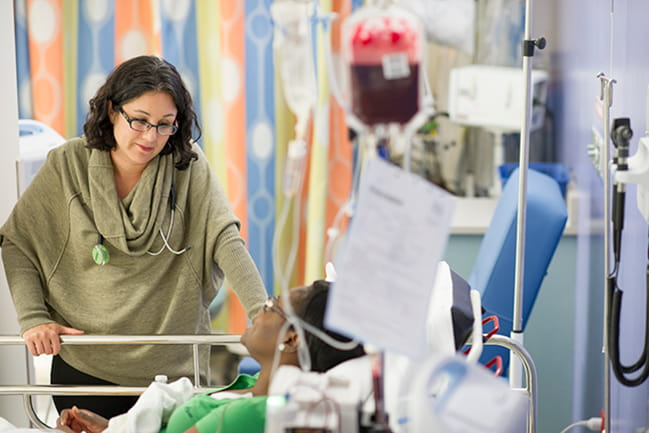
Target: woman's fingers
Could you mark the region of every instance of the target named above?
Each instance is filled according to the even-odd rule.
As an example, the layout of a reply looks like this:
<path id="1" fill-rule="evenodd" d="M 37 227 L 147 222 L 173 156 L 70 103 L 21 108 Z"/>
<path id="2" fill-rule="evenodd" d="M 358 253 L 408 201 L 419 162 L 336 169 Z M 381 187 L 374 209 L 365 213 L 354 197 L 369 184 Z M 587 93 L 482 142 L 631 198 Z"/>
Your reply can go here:
<path id="1" fill-rule="evenodd" d="M 67 327 L 57 324 L 56 323 L 57 338 L 52 341 L 52 348 L 53 354 L 57 354 L 60 352 L 61 344 L 60 335 L 77 335 L 84 334 L 84 331 L 75 328 Z"/>
<path id="2" fill-rule="evenodd" d="M 60 329 L 59 332 L 60 334 L 73 335 L 77 335 L 84 334 L 84 331 L 75 328 L 67 327 L 60 325 L 58 325 Z"/>
<path id="3" fill-rule="evenodd" d="M 83 334 L 83 331 L 73 328 L 63 326 L 56 323 L 48 323 L 33 327 L 24 332 L 23 337 L 30 352 L 34 356 L 46 354 L 56 355 L 60 352 L 61 346 L 60 334 Z"/>
<path id="4" fill-rule="evenodd" d="M 44 354 L 56 354 L 58 353 L 60 349 L 59 336 L 57 330 L 57 324 L 53 323 L 46 323 L 29 329 L 22 335 L 32 355 L 37 356 Z M 55 348 L 58 348 L 55 353 Z"/>

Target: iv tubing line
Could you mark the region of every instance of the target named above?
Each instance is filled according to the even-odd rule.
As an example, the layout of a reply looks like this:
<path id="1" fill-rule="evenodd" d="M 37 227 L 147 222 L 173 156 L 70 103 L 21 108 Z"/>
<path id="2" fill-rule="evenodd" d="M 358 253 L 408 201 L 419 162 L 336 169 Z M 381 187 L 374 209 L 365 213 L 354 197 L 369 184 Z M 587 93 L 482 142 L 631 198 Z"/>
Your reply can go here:
<path id="1" fill-rule="evenodd" d="M 609 24 L 610 28 L 609 47 L 609 73 L 612 77 L 614 73 L 613 68 L 613 64 L 614 42 L 614 0 L 610 0 Z"/>

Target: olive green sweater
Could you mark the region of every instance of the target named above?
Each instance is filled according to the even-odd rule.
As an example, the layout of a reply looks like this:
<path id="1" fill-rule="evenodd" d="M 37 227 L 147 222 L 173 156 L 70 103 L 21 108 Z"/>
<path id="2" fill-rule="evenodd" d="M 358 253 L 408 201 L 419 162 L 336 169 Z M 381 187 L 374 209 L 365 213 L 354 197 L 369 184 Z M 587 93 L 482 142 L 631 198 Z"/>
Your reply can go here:
<path id="1" fill-rule="evenodd" d="M 209 305 L 226 277 L 251 318 L 266 299 L 263 283 L 239 233 L 239 223 L 199 147 L 193 146 L 200 158 L 184 170 L 176 169 L 171 155 L 159 156 L 150 162 L 136 185 L 124 200 L 119 199 L 115 188 L 111 158 L 109 152 L 87 149 L 85 138 L 73 139 L 51 151 L 45 163 L 19 201 L 0 232 L 3 262 L 22 332 L 36 325 L 53 322 L 83 330 L 86 334 L 135 335 L 210 333 Z M 122 385 L 145 386 L 158 374 L 166 374 L 171 380 L 192 374 L 191 346 L 63 345 L 61 355 L 66 362 L 85 373 Z M 163 246 L 160 229 L 167 235 L 170 223 L 170 193 L 173 178 L 177 198 L 173 229 L 168 242 L 176 251 L 191 245 L 187 252 L 177 255 L 166 249 L 154 256 Z M 97 265 L 91 257 L 100 233 L 110 254 L 109 264 Z"/>

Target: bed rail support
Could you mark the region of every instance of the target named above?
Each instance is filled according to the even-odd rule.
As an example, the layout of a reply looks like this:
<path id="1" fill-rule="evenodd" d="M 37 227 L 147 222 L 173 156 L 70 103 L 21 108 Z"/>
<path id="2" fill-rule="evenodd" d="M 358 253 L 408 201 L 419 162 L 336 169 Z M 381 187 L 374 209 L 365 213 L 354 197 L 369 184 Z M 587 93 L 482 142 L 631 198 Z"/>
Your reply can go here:
<path id="1" fill-rule="evenodd" d="M 495 334 L 484 343 L 486 345 L 498 345 L 510 349 L 512 353 L 516 354 L 522 363 L 525 374 L 525 388 L 522 389 L 527 392 L 529 399 L 529 407 L 527 423 L 527 433 L 536 433 L 537 394 L 537 385 L 538 381 L 536 368 L 530 354 L 521 343 L 503 335 Z"/>
<path id="2" fill-rule="evenodd" d="M 208 334 L 206 335 L 71 335 L 60 335 L 62 344 L 73 345 L 103 345 L 112 344 L 139 345 L 192 344 L 195 392 L 200 393 L 208 390 L 200 385 L 200 368 L 199 345 L 216 345 L 235 344 L 240 342 L 240 335 L 232 334 Z M 30 420 L 37 428 L 46 429 L 52 429 L 36 415 L 31 396 L 36 395 L 140 395 L 147 387 L 101 386 L 24 385 L 20 386 L 0 385 L 0 395 L 23 395 L 26 412 Z M 15 336 L 0 335 L 0 345 L 25 345 L 23 337 Z"/>

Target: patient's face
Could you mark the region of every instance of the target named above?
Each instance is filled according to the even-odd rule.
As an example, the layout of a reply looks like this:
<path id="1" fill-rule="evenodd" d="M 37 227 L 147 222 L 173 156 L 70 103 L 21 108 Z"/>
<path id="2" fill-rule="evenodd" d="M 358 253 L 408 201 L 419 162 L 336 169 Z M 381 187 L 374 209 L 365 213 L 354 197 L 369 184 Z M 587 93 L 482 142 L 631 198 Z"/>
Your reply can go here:
<path id="1" fill-rule="evenodd" d="M 262 308 L 252 321 L 252 325 L 247 328 L 241 338 L 241 342 L 248 350 L 251 356 L 260 362 L 271 359 L 273 356 L 278 344 L 282 342 L 277 339 L 286 320 L 278 309 L 284 312 L 283 299 L 275 300 L 275 306 L 272 308 Z M 292 305 L 295 305 L 294 297 L 294 289 L 290 293 Z"/>

